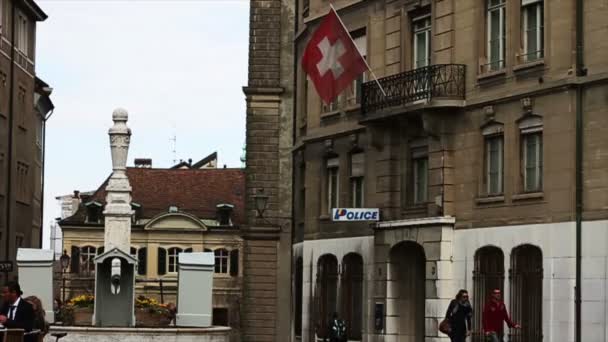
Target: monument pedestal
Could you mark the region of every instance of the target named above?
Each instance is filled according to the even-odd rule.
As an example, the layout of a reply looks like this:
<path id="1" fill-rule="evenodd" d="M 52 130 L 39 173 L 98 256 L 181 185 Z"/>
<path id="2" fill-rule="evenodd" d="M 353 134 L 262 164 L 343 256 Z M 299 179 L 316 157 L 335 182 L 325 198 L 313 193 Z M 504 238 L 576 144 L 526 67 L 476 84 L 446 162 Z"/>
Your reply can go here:
<path id="1" fill-rule="evenodd" d="M 54 254 L 52 250 L 34 249 L 19 248 L 17 252 L 17 258 L 18 274 L 21 288 L 24 293 L 24 297 L 31 296 L 35 296 L 39 298 L 45 311 L 46 320 L 50 322 L 55 322 L 54 318 L 53 303 L 53 270 Z"/>
<path id="2" fill-rule="evenodd" d="M 179 253 L 178 276 L 178 286 L 177 311 L 176 323 L 178 326 L 191 327 L 210 327 L 212 324 L 212 297 L 214 266 L 215 262 L 213 253 Z"/>

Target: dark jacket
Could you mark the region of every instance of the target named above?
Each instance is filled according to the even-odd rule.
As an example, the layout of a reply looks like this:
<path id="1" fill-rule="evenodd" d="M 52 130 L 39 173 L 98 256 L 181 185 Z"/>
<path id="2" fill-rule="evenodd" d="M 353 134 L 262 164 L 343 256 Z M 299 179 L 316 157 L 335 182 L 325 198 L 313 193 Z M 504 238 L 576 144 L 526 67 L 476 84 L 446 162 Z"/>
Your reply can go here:
<path id="1" fill-rule="evenodd" d="M 456 300 L 452 300 L 449 305 L 447 310 L 445 318 L 450 322 L 451 331 L 450 336 L 466 336 L 467 331 L 472 328 L 471 322 L 473 311 L 469 303 L 463 304 Z"/>
<path id="2" fill-rule="evenodd" d="M 5 322 L 4 325 L 6 328 L 10 328 L 23 329 L 27 332 L 32 331 L 35 317 L 33 307 L 30 303 L 26 302 L 22 297 L 17 307 L 17 311 L 15 315 L 15 319 L 10 319 Z M 0 309 L 0 315 L 8 316 L 10 305 L 7 304 Z M 34 335 L 26 335 L 23 342 L 36 342 L 36 336 Z"/>

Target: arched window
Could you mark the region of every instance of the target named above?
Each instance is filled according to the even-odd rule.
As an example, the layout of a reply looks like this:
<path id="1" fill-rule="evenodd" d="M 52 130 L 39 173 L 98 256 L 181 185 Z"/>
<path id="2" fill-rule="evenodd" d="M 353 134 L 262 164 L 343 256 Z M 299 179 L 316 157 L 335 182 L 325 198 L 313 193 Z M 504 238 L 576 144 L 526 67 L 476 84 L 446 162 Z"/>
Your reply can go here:
<path id="1" fill-rule="evenodd" d="M 363 300 L 363 259 L 359 254 L 351 253 L 344 257 L 342 265 L 342 275 L 341 284 L 342 292 L 341 296 L 342 300 L 342 315 L 348 329 L 348 338 L 354 340 L 362 340 L 362 330 L 363 310 L 362 306 Z"/>
<path id="2" fill-rule="evenodd" d="M 510 284 L 511 296 L 510 295 L 511 303 L 510 307 L 513 320 L 518 323 L 522 322 L 522 329 L 511 331 L 510 341 L 517 342 L 540 342 L 543 340 L 542 327 L 542 300 L 543 296 L 542 289 L 543 276 L 542 259 L 542 252 L 538 247 L 530 245 L 523 245 L 514 249 L 511 256 Z"/>
<path id="3" fill-rule="evenodd" d="M 178 268 L 178 257 L 180 252 L 181 254 L 182 250 L 182 249 L 178 247 L 173 247 L 168 249 L 168 272 L 171 273 L 176 273 Z"/>
<path id="4" fill-rule="evenodd" d="M 336 257 L 331 254 L 327 254 L 320 257 L 317 264 L 316 287 L 315 296 L 316 302 L 317 336 L 321 338 L 328 338 L 329 336 L 328 323 L 331 318 L 331 316 L 337 309 L 337 291 L 338 269 L 338 263 Z"/>
<path id="5" fill-rule="evenodd" d="M 295 316 L 294 320 L 295 330 L 295 336 L 302 336 L 302 322 L 303 284 L 303 261 L 302 257 L 298 257 L 296 261 L 295 266 L 295 280 L 294 278 L 295 286 Z"/>
<path id="6" fill-rule="evenodd" d="M 474 305 L 474 326 L 473 341 L 484 341 L 484 335 L 482 331 L 482 318 L 484 305 L 493 289 L 499 289 L 503 292 L 504 284 L 504 256 L 501 248 L 491 246 L 479 248 L 475 254 L 475 265 L 473 273 L 474 293 L 473 297 Z"/>
<path id="7" fill-rule="evenodd" d="M 81 268 L 81 275 L 85 276 L 89 276 L 93 275 L 95 269 L 94 260 L 96 253 L 96 248 L 92 246 L 85 246 L 81 248 L 80 253 L 81 260 L 80 264 Z"/>
<path id="8" fill-rule="evenodd" d="M 229 254 L 228 250 L 222 248 L 214 251 L 215 257 L 215 273 L 222 274 L 227 274 L 228 272 L 228 264 Z"/>

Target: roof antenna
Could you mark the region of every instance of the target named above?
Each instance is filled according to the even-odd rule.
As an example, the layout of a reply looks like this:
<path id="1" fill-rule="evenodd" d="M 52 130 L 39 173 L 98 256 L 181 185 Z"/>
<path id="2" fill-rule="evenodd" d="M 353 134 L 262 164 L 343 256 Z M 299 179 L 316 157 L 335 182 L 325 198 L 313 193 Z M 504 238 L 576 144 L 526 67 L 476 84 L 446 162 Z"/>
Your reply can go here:
<path id="1" fill-rule="evenodd" d="M 169 139 L 172 144 L 173 163 L 175 165 L 177 162 L 177 151 L 176 147 L 177 143 L 176 126 L 174 122 L 173 127 L 174 134 L 173 132 L 173 137 Z"/>

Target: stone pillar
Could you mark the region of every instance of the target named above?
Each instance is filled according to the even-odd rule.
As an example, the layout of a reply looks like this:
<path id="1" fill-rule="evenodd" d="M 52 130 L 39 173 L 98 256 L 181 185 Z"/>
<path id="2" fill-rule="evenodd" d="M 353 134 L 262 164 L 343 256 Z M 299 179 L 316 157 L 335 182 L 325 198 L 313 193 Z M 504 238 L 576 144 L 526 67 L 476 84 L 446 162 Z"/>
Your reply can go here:
<path id="1" fill-rule="evenodd" d="M 130 141 L 131 131 L 127 126 L 128 114 L 126 110 L 122 109 L 116 109 L 113 113 L 113 118 L 114 124 L 109 131 L 113 172 L 106 188 L 107 193 L 104 213 L 105 219 L 105 250 L 108 251 L 116 247 L 129 255 L 130 250 L 130 241 L 131 219 L 133 212 L 131 206 L 131 188 L 126 173 L 126 163 Z"/>
<path id="2" fill-rule="evenodd" d="M 54 322 L 53 299 L 53 268 L 54 254 L 52 250 L 32 249 L 19 248 L 17 252 L 17 261 L 19 281 L 24 294 L 24 298 L 28 296 L 35 296 L 39 298 L 45 311 L 47 321 Z"/>
<path id="3" fill-rule="evenodd" d="M 177 326 L 194 327 L 208 327 L 212 325 L 212 297 L 214 266 L 214 254 L 209 252 L 202 253 L 180 253 L 178 264 L 178 292 L 177 305 L 178 311 L 176 319 Z"/>

